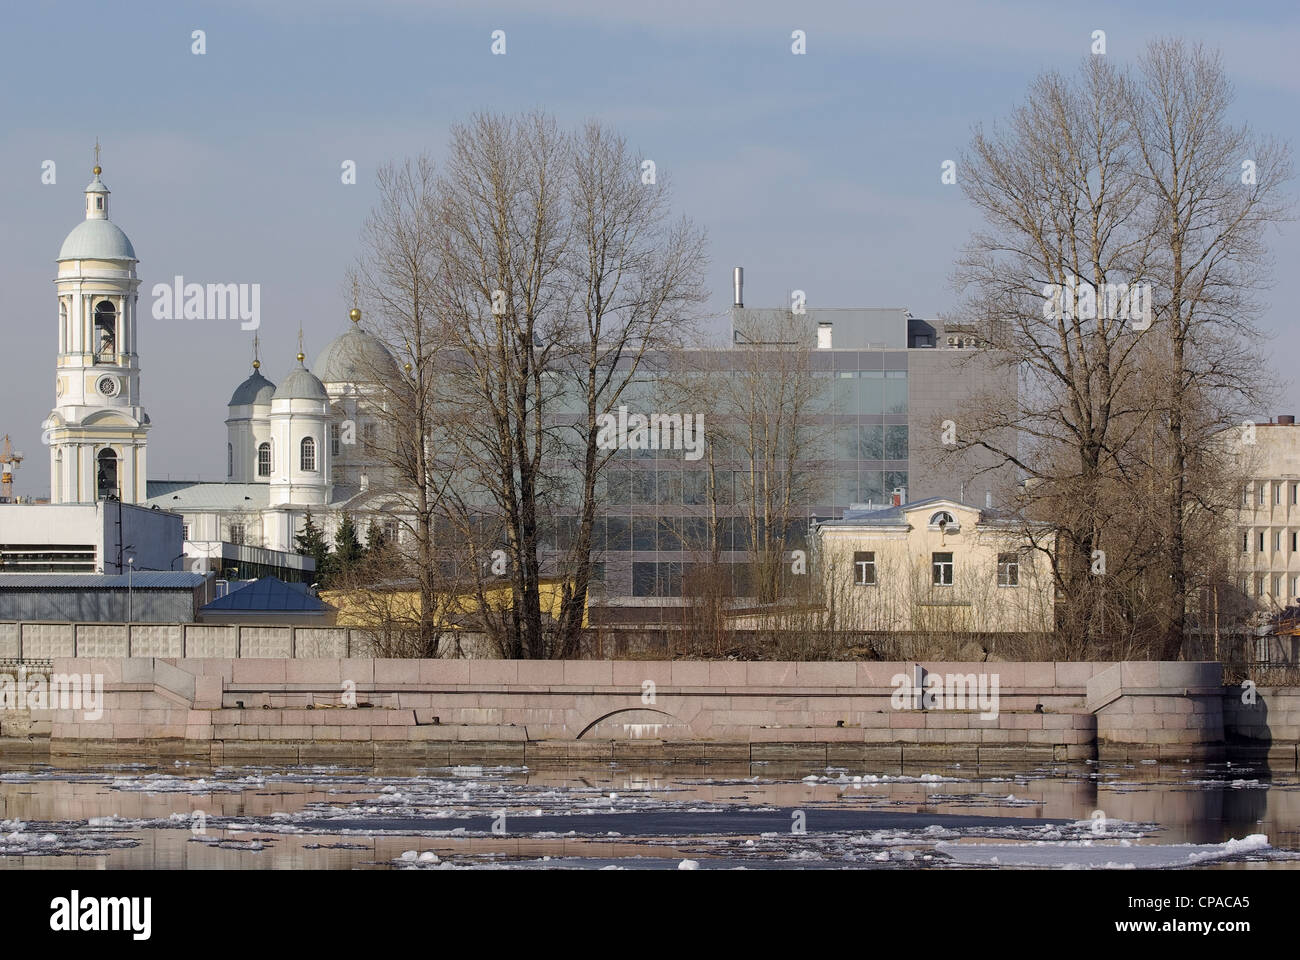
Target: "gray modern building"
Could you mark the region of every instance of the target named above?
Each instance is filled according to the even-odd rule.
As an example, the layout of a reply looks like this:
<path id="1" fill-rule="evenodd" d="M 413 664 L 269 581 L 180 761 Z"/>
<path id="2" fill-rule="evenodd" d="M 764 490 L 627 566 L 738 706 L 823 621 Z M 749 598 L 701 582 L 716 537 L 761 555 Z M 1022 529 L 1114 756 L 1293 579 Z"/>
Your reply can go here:
<path id="1" fill-rule="evenodd" d="M 1001 500 L 1016 478 L 989 458 L 968 456 L 936 466 L 946 430 L 958 430 L 973 397 L 1016 396 L 1014 372 L 997 364 L 970 329 L 912 316 L 906 308 L 758 309 L 744 306 L 742 276 L 737 268 L 730 343 L 720 348 L 686 351 L 685 368 L 697 372 L 697 382 L 718 378 L 717 402 L 703 411 L 705 430 L 744 413 L 745 393 L 776 396 L 805 391 L 816 400 L 804 407 L 791 434 L 802 437 L 795 449 L 776 451 L 801 476 L 796 501 L 787 511 L 786 548 L 801 549 L 811 521 L 838 518 L 853 505 L 887 505 L 938 496 L 983 503 Z M 688 459 L 680 449 L 619 450 L 608 472 L 605 505 L 594 532 L 604 595 L 592 597 L 592 622 L 667 622 L 700 562 L 710 528 L 717 530 L 719 564 L 732 569 L 731 588 L 736 597 L 749 595 L 750 538 L 749 500 L 763 491 L 762 457 L 753 446 L 711 463 Z M 629 410 L 662 410 L 666 394 L 653 373 L 627 399 Z"/>
<path id="2" fill-rule="evenodd" d="M 56 574 L 0 574 L 0 621 L 65 621 L 127 623 L 196 623 L 200 608 L 212 599 L 215 584 L 211 575 L 183 572 L 143 572 L 124 575 L 105 575 L 86 573 Z"/>

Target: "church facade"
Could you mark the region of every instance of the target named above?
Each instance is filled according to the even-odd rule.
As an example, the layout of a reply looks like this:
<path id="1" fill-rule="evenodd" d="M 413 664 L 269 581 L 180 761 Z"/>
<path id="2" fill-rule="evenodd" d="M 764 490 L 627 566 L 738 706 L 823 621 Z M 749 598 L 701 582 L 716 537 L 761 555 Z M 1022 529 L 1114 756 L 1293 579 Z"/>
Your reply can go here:
<path id="1" fill-rule="evenodd" d="M 388 350 L 361 326 L 361 311 L 352 309 L 348 329 L 327 344 L 310 368 L 302 352 L 276 384 L 264 376 L 257 358 L 251 373 L 232 393 L 228 406 L 224 481 L 147 480 L 146 453 L 150 420 L 142 405 L 137 332 L 138 292 L 137 257 L 128 236 L 108 218 L 108 192 L 97 164 L 85 194 L 85 218 L 68 236 L 59 252 L 56 281 L 59 327 L 55 407 L 42 426 L 50 448 L 51 503 L 86 503 L 113 499 L 181 514 L 184 534 L 184 557 L 189 567 L 245 576 L 270 572 L 308 577 L 294 543 L 309 513 L 330 538 L 345 514 L 351 514 L 363 539 L 373 523 L 390 543 L 404 539 L 400 519 L 389 496 L 388 470 L 374 453 L 383 427 L 375 416 L 377 391 L 366 385 L 396 369 Z"/>

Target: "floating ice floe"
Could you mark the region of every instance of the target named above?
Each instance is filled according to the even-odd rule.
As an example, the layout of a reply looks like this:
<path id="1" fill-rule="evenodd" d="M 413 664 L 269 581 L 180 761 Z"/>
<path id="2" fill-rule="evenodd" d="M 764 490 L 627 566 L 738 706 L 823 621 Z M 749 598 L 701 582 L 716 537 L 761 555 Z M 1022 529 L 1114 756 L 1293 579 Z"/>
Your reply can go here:
<path id="1" fill-rule="evenodd" d="M 1004 866 L 1098 869 L 1151 869 L 1184 867 L 1272 849 L 1265 835 L 1257 834 L 1219 844 L 1170 844 L 1094 843 L 1090 840 L 1057 843 L 1043 842 L 1016 844 L 953 843 L 941 842 L 935 845 L 935 850 L 962 864 Z"/>

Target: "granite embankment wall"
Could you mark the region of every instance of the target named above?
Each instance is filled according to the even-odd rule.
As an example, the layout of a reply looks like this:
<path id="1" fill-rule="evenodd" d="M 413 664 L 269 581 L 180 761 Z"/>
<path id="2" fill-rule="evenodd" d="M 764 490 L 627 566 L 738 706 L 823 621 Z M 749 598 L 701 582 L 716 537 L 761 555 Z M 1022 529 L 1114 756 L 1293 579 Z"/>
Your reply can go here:
<path id="1" fill-rule="evenodd" d="M 1300 732 L 1300 698 L 1287 688 L 1255 690 L 1253 704 L 1237 703 L 1241 688 L 1224 688 L 1218 663 L 892 663 L 627 661 L 546 662 L 477 660 L 58 658 L 53 672 L 103 677 L 104 696 L 97 714 L 59 704 L 15 718 L 0 722 L 0 736 L 48 736 L 49 749 L 61 755 L 134 752 L 205 756 L 215 760 L 409 760 L 426 762 L 567 760 L 754 760 L 1004 762 L 1100 759 L 1214 759 L 1234 751 L 1295 770 Z M 939 694 L 927 707 L 899 693 L 899 676 Z"/>

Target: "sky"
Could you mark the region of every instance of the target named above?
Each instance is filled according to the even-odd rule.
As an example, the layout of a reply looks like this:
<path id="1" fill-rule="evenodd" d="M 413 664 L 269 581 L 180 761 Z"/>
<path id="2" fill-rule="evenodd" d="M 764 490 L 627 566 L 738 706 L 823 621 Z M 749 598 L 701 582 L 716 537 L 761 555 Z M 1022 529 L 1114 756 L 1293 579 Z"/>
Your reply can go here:
<path id="1" fill-rule="evenodd" d="M 139 343 L 151 478 L 224 478 L 226 403 L 249 370 L 253 333 L 230 321 L 153 320 L 151 286 L 181 274 L 190 283 L 260 283 L 262 371 L 277 382 L 294 362 L 300 326 L 309 360 L 348 324 L 349 293 L 342 275 L 358 254 L 360 229 L 375 200 L 374 172 L 381 164 L 426 152 L 441 160 L 451 126 L 476 112 L 545 109 L 568 128 L 594 117 L 614 127 L 673 184 L 674 208 L 703 227 L 709 237 L 711 306 L 719 330 L 731 299 L 731 269 L 744 265 L 748 307 L 780 306 L 804 289 L 809 307 L 903 307 L 928 318 L 954 309 L 953 260 L 979 222 L 958 187 L 941 183 L 942 163 L 960 160 L 974 126 L 1006 118 L 1035 76 L 1050 68 L 1072 71 L 1090 54 L 1093 30 L 1106 31 L 1107 56 L 1131 64 L 1149 39 L 1172 33 L 1219 48 L 1237 93 L 1232 118 L 1297 146 L 1300 129 L 1300 14 L 1292 2 L 1237 4 L 1186 2 L 1055 4 L 942 0 L 923 4 L 684 0 L 486 0 L 459 4 L 410 0 L 231 0 L 218 4 L 171 2 L 19 3 L 7 8 L 0 40 L 0 274 L 6 298 L 0 428 L 28 458 L 16 473 L 16 494 L 47 496 L 50 470 L 39 427 L 54 405 L 57 310 L 52 282 L 60 243 L 80 219 L 97 137 L 114 221 L 129 234 L 141 263 Z M 1292 306 L 1300 300 L 1300 224 L 1291 221 L 1270 234 L 1275 282 L 1262 295 L 1272 368 L 1260 374 L 1280 384 L 1279 404 L 1259 417 L 1300 412 Z M 793 30 L 806 36 L 806 54 L 791 53 Z M 491 53 L 495 30 L 505 31 L 505 55 Z M 356 184 L 342 183 L 343 162 L 356 163 Z M 193 31 L 204 31 L 205 53 L 194 54 Z M 41 182 L 49 160 L 55 162 L 55 183 Z"/>

